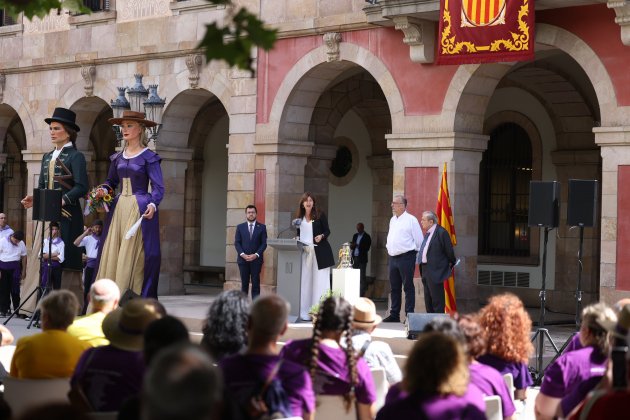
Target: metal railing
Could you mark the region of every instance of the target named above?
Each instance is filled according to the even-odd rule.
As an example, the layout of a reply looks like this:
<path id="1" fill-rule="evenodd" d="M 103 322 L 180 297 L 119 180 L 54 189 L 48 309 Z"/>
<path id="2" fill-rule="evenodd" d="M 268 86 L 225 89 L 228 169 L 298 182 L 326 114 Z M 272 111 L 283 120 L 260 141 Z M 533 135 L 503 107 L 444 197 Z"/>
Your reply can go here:
<path id="1" fill-rule="evenodd" d="M 0 26 L 8 26 L 16 24 L 16 22 L 10 15 L 6 13 L 4 9 L 0 9 Z"/>

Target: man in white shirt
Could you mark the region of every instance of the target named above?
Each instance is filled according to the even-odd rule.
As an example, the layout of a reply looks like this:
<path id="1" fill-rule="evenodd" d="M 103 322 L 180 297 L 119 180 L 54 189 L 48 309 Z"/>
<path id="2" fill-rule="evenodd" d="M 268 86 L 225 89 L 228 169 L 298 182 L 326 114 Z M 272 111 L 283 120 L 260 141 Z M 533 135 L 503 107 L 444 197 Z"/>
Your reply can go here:
<path id="1" fill-rule="evenodd" d="M 403 286 L 405 291 L 405 314 L 413 313 L 415 306 L 415 288 L 413 282 L 413 278 L 417 253 L 420 247 L 422 235 L 419 222 L 416 217 L 406 212 L 407 200 L 403 195 L 395 195 L 391 204 L 392 210 L 394 214 L 390 221 L 389 229 L 386 246 L 389 257 L 389 277 L 391 289 L 391 305 L 388 316 L 382 322 L 400 322 L 401 297 Z"/>
<path id="2" fill-rule="evenodd" d="M 0 213 L 0 239 L 3 239 L 8 237 L 14 232 L 12 228 L 7 224 L 7 219 L 6 214 L 2 213 Z"/>
<path id="3" fill-rule="evenodd" d="M 20 304 L 20 283 L 26 270 L 26 258 L 27 252 L 26 247 L 23 241 L 24 235 L 22 231 L 12 232 L 10 236 L 0 238 L 0 316 L 7 316 L 10 312 L 10 301 L 12 300 L 14 311 Z"/>
<path id="4" fill-rule="evenodd" d="M 91 287 L 94 282 L 94 278 L 96 274 L 97 268 L 98 245 L 102 230 L 103 224 L 101 220 L 97 219 L 93 223 L 91 227 L 85 229 L 81 235 L 74 240 L 74 245 L 78 247 L 84 247 L 87 258 L 84 270 L 83 283 L 83 307 L 81 315 L 85 315 L 87 310 L 88 302 L 87 297 Z"/>

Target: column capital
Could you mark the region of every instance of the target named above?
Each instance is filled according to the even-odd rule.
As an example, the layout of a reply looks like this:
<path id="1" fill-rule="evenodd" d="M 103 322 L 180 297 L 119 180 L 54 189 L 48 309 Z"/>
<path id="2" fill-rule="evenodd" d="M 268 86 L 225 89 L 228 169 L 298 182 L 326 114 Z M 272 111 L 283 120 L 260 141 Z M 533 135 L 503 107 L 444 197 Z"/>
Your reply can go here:
<path id="1" fill-rule="evenodd" d="M 162 160 L 173 161 L 187 162 L 191 160 L 193 153 L 193 149 L 185 148 L 178 148 L 161 146 L 158 144 L 155 149 L 155 152 L 158 153 Z"/>
<path id="2" fill-rule="evenodd" d="M 295 156 L 310 157 L 313 153 L 315 146 L 313 142 L 290 140 L 281 140 L 283 141 L 271 142 L 260 142 L 256 141 L 254 145 L 254 153 L 257 155 L 288 155 Z"/>
<path id="3" fill-rule="evenodd" d="M 595 135 L 595 142 L 599 147 L 614 146 L 626 146 L 630 145 L 630 126 L 615 126 L 613 127 L 597 127 L 593 128 L 593 132 Z"/>
<path id="4" fill-rule="evenodd" d="M 473 151 L 482 152 L 486 150 L 488 141 L 490 136 L 481 134 L 457 132 L 436 132 L 432 133 L 394 133 L 386 135 L 387 145 L 390 150 L 395 151 L 404 151 L 419 150 L 423 151 L 438 150 L 448 150 Z"/>

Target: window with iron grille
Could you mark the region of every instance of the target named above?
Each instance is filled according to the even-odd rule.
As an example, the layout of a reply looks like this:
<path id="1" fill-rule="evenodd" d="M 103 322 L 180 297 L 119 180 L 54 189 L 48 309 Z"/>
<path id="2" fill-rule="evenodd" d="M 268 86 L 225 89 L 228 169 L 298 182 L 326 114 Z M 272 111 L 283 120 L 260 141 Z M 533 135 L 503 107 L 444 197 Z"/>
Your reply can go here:
<path id="1" fill-rule="evenodd" d="M 108 11 L 109 9 L 109 5 L 110 1 L 108 0 L 83 0 L 83 2 L 84 6 L 88 8 L 92 11 L 94 12 L 103 11 Z"/>
<path id="2" fill-rule="evenodd" d="M 529 137 L 525 130 L 515 123 L 507 123 L 499 126 L 492 131 L 487 149 L 483 155 L 480 167 L 480 206 L 479 229 L 479 255 L 516 256 L 530 256 L 530 231 L 527 224 L 529 204 L 529 184 L 532 178 L 532 149 Z"/>
<path id="3" fill-rule="evenodd" d="M 8 14 L 6 13 L 4 9 L 0 9 L 0 26 L 8 26 L 16 24 L 15 20 Z"/>

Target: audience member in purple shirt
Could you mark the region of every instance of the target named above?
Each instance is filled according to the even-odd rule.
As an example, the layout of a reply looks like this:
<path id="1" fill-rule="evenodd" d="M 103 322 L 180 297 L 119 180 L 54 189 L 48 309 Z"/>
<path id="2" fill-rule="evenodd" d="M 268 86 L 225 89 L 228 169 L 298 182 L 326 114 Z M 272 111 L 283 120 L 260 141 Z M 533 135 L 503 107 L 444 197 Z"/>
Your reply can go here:
<path id="1" fill-rule="evenodd" d="M 80 384 L 88 400 L 95 411 L 118 411 L 127 398 L 137 395 L 141 389 L 145 368 L 142 351 L 133 352 L 124 350 L 109 345 L 101 347 L 97 347 L 86 350 L 80 358 L 71 380 L 72 386 Z"/>
<path id="2" fill-rule="evenodd" d="M 376 393 L 371 372 L 366 362 L 361 358 L 357 359 L 352 343 L 350 319 L 352 314 L 352 306 L 342 298 L 332 297 L 325 300 L 321 305 L 313 331 L 313 339 L 290 341 L 282 348 L 281 355 L 284 359 L 309 367 L 314 389 L 316 395 L 339 395 L 344 397 L 346 410 L 354 410 L 355 397 L 359 420 L 374 418 L 373 405 L 376 399 Z M 346 341 L 346 349 L 340 347 L 340 339 L 345 335 Z M 354 386 L 354 394 L 351 392 Z"/>
<path id="3" fill-rule="evenodd" d="M 478 361 L 495 368 L 502 374 L 511 373 L 514 379 L 515 390 L 514 394 L 515 399 L 526 400 L 526 388 L 532 385 L 533 381 L 529 372 L 527 363 L 530 355 L 533 351 L 533 346 L 530 340 L 532 322 L 522 302 L 515 294 L 506 293 L 490 297 L 487 305 L 480 310 L 478 320 L 485 332 L 488 346 L 486 355 L 478 357 Z"/>
<path id="4" fill-rule="evenodd" d="M 462 346 L 453 336 L 438 332 L 430 332 L 422 335 L 410 352 L 405 371 L 403 382 L 393 387 L 398 390 L 388 393 L 385 405 L 378 413 L 376 420 L 428 419 L 432 420 L 485 419 L 485 406 L 482 393 L 476 386 L 468 386 L 469 374 L 466 355 Z M 400 398 L 396 398 L 392 393 L 397 393 Z"/>
<path id="5" fill-rule="evenodd" d="M 491 396 L 496 395 L 501 398 L 503 417 L 509 417 L 513 415 L 515 411 L 515 406 L 506 383 L 502 375 L 495 369 L 489 366 L 474 361 L 469 364 L 470 376 L 470 384 L 474 385 L 481 391 L 484 396 Z"/>
<path id="6" fill-rule="evenodd" d="M 605 375 L 610 347 L 609 333 L 601 326 L 616 323 L 616 316 L 611 308 L 601 302 L 587 306 L 582 313 L 582 323 L 579 336 L 583 348 L 565 353 L 547 367 L 536 402 L 535 408 L 537 417 L 543 419 L 566 416 L 580 403 L 598 382 L 596 378 L 600 378 Z"/>
<path id="7" fill-rule="evenodd" d="M 231 356 L 223 359 L 219 364 L 224 374 L 224 381 L 227 388 L 235 394 L 239 387 L 250 386 L 264 382 L 281 359 L 279 356 L 270 355 L 246 354 Z M 315 409 L 315 397 L 310 376 L 303 365 L 299 365 L 284 359 L 276 376 L 279 379 L 290 403 L 293 416 L 300 417 L 307 413 L 313 413 Z"/>

